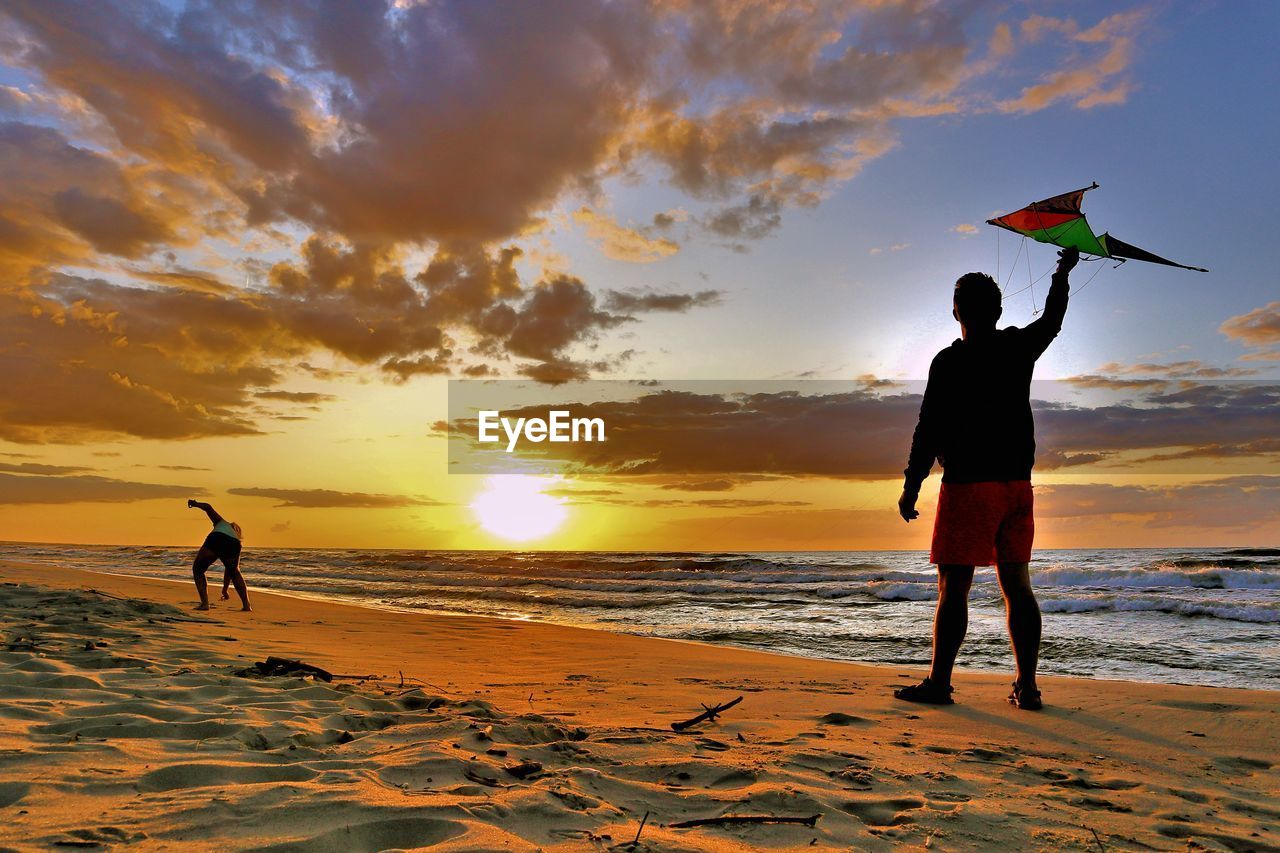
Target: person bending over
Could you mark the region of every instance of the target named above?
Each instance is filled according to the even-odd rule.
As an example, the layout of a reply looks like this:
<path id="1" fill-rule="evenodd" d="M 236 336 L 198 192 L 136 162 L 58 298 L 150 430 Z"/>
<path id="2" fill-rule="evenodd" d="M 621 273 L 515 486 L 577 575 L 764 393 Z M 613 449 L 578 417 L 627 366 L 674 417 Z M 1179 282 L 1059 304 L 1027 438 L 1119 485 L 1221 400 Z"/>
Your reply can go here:
<path id="1" fill-rule="evenodd" d="M 894 691 L 898 699 L 935 704 L 952 704 L 951 672 L 967 629 L 968 597 L 976 566 L 995 565 L 1006 608 L 1007 624 L 1017 669 L 1009 701 L 1021 709 L 1038 710 L 1043 706 L 1036 678 L 1042 619 L 1028 574 L 1034 531 L 1031 474 L 1036 446 L 1029 391 L 1035 362 L 1059 333 L 1068 303 L 1069 274 L 1079 260 L 1078 249 L 1062 250 L 1041 317 L 1025 327 L 995 328 L 1002 311 L 1000 286 L 988 275 L 969 272 L 955 283 L 953 315 L 961 325 L 961 337 L 933 358 L 912 444 L 898 511 L 907 523 L 919 515 L 915 505 L 921 485 L 937 459 L 944 468 L 929 559 L 938 566 L 939 592 L 933 630 L 933 654 L 930 674 L 919 684 Z"/>
<path id="2" fill-rule="evenodd" d="M 242 603 L 242 611 L 251 611 L 246 585 L 239 568 L 242 539 L 242 529 L 238 524 L 224 520 L 209 503 L 188 500 L 188 507 L 201 509 L 207 514 L 214 528 L 206 537 L 195 558 L 193 565 L 193 577 L 200 600 L 199 610 L 210 609 L 207 586 L 206 571 L 215 560 L 220 560 L 224 566 L 222 600 L 229 599 L 228 587 L 233 584 Z"/>

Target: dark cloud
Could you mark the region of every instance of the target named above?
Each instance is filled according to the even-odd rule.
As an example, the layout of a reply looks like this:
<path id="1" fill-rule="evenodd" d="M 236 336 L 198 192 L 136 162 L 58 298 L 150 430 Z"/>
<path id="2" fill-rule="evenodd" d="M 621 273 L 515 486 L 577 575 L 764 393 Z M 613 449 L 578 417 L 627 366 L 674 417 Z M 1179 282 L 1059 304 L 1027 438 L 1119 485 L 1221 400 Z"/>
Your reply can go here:
<path id="1" fill-rule="evenodd" d="M 901 471 L 920 397 L 905 394 L 881 398 L 867 391 L 805 396 L 793 391 L 737 395 L 666 390 L 648 394 L 632 401 L 585 404 L 557 402 L 555 407 L 569 409 L 578 417 L 602 417 L 611 433 L 608 442 L 522 445 L 522 450 L 536 456 L 557 459 L 596 474 L 663 475 L 681 483 L 707 483 L 724 478 L 735 480 L 750 476 L 821 476 L 877 479 L 898 475 Z M 534 406 L 503 412 L 506 417 L 545 417 L 546 407 Z M 463 434 L 475 435 L 474 422 L 454 423 Z"/>
<path id="2" fill-rule="evenodd" d="M 661 488 L 669 490 L 703 492 L 730 491 L 745 481 L 740 479 L 722 478 L 691 480 L 683 480 L 661 484 Z"/>
<path id="3" fill-rule="evenodd" d="M 442 505 L 437 501 L 427 498 L 398 495 L 374 494 L 355 492 L 345 492 L 323 489 L 252 488 L 228 488 L 228 494 L 239 496 L 267 498 L 279 501 L 275 507 L 312 508 L 393 508 L 415 506 L 429 506 Z"/>
<path id="4" fill-rule="evenodd" d="M 606 295 L 606 305 L 610 310 L 622 313 L 665 312 L 684 312 L 693 308 L 719 304 L 724 292 L 716 290 L 706 290 L 693 293 L 674 293 L 640 292 L 609 290 Z"/>
<path id="5" fill-rule="evenodd" d="M 205 490 L 191 487 L 132 482 L 91 475 L 69 476 L 28 476 L 0 473 L 0 504 L 65 504 L 70 503 L 129 502 L 165 498 L 178 498 L 205 494 Z"/>
<path id="6" fill-rule="evenodd" d="M 1116 519 L 1136 518 L 1149 527 L 1193 527 L 1246 529 L 1275 522 L 1280 516 L 1280 476 L 1236 476 L 1196 483 L 1165 486 L 1083 483 L 1040 486 L 1037 491 L 1036 510 L 1038 516 L 1047 519 L 1087 518 L 1104 516 Z"/>
<path id="7" fill-rule="evenodd" d="M 102 252 L 128 257 L 139 255 L 149 246 L 161 243 L 169 236 L 167 229 L 160 223 L 139 212 L 132 210 L 124 203 L 116 199 L 90 194 L 78 187 L 73 187 L 53 195 L 53 209 L 60 222 Z"/>
<path id="8" fill-rule="evenodd" d="M 0 293 L 0 335 L 16 344 L 0 351 L 0 368 L 13 378 L 0 387 L 0 436 L 14 441 L 87 440 L 118 432 L 148 438 L 187 438 L 204 435 L 247 435 L 259 432 L 248 407 L 252 399 L 284 376 L 279 365 L 321 346 L 359 364 L 374 364 L 399 378 L 460 369 L 444 325 L 465 329 L 478 340 L 477 351 L 492 358 L 512 355 L 536 361 L 523 372 L 548 381 L 584 377 L 608 362 L 577 363 L 563 356 L 564 351 L 630 319 L 598 308 L 594 296 L 579 279 L 561 275 L 526 290 L 505 283 L 504 264 L 480 255 L 444 274 L 432 263 L 420 284 L 382 267 L 379 256 L 356 249 L 343 252 L 313 240 L 304 266 L 280 265 L 271 273 L 276 286 L 267 290 L 219 294 L 179 288 L 126 286 L 63 275 L 53 276 L 39 290 Z M 484 367 L 470 366 L 473 375 L 483 375 Z"/>
<path id="9" fill-rule="evenodd" d="M 72 144 L 58 129 L 5 120 L 0 123 L 0 270 L 23 281 L 33 269 L 92 257 L 97 252 L 131 258 L 146 253 L 150 248 L 179 240 L 174 231 L 184 214 L 148 196 L 152 188 L 143 177 L 134 177 L 119 161 L 104 153 Z"/>
<path id="10" fill-rule="evenodd" d="M 519 444 L 516 455 L 563 464 L 573 474 L 664 477 L 666 488 L 690 490 L 726 489 L 745 478 L 767 476 L 891 479 L 900 478 L 920 405 L 920 395 L 879 388 L 862 379 L 848 392 L 810 393 L 794 390 L 753 393 L 702 393 L 666 390 L 624 401 L 584 403 L 555 399 L 547 403 L 503 410 L 504 417 L 545 417 L 548 408 L 567 409 L 576 417 L 600 417 L 607 424 L 608 442 Z M 1095 464 L 1138 465 L 1145 460 L 1115 461 L 1116 455 L 1128 451 L 1167 451 L 1162 460 L 1207 458 L 1219 455 L 1213 448 L 1236 447 L 1236 456 L 1274 454 L 1274 437 L 1280 433 L 1280 385 L 1233 381 L 1195 385 L 1144 397 L 1140 404 L 1085 406 L 1035 402 L 1040 470 L 1079 468 Z M 475 421 L 467 419 L 452 422 L 459 435 L 475 436 Z"/>
<path id="11" fill-rule="evenodd" d="M 306 404 L 329 401 L 337 398 L 333 395 L 315 392 L 300 392 L 279 390 L 257 391 L 254 396 L 261 399 L 274 400 L 295 403 Z"/>
<path id="12" fill-rule="evenodd" d="M 7 472 L 17 474 L 53 475 L 79 474 L 93 469 L 83 466 L 68 466 L 26 462 L 28 463 L 0 463 L 0 472 Z"/>
<path id="13" fill-rule="evenodd" d="M 0 371 L 8 378 L 0 387 L 0 437 L 13 441 L 82 441 L 122 433 L 149 438 L 187 438 L 205 435 L 247 435 L 259 432 L 243 410 L 248 401 L 248 387 L 274 383 L 280 375 L 272 368 L 245 361 L 246 338 L 271 328 L 265 313 L 246 302 L 173 289 L 150 291 L 67 277 L 33 293 L 0 293 L 0 338 L 10 343 L 0 349 Z"/>
<path id="14" fill-rule="evenodd" d="M 1246 381 L 1215 383 L 1195 383 L 1170 392 L 1146 394 L 1137 404 L 1130 403 L 1089 407 L 1043 405 L 1037 415 L 1038 442 L 1043 447 L 1053 448 L 1065 453 L 1093 453 L 1231 444 L 1241 447 L 1280 433 L 1280 385 Z"/>

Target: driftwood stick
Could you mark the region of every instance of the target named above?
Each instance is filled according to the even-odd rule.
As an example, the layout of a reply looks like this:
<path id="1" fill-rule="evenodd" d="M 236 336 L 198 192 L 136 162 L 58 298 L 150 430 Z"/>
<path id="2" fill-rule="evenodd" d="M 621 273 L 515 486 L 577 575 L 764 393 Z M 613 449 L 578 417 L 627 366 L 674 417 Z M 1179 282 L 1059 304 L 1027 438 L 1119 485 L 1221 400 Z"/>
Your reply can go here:
<path id="1" fill-rule="evenodd" d="M 266 668 L 289 671 L 293 673 L 301 672 L 311 674 L 327 682 L 332 680 L 334 676 L 323 668 L 306 663 L 299 660 L 287 659 L 269 656 L 265 662 Z"/>
<path id="2" fill-rule="evenodd" d="M 631 843 L 632 847 L 639 843 L 640 836 L 647 822 L 650 812 L 646 811 L 642 820 L 639 825 L 636 835 Z"/>
<path id="3" fill-rule="evenodd" d="M 333 674 L 321 668 L 301 661 L 269 656 L 266 660 L 256 663 L 250 667 L 235 671 L 233 674 L 242 677 L 304 676 L 309 675 L 326 682 L 331 682 L 334 678 Z"/>
<path id="4" fill-rule="evenodd" d="M 137 600 L 116 595 L 92 588 L 84 588 L 87 592 L 115 600 L 133 603 Z"/>
<path id="5" fill-rule="evenodd" d="M 714 825 L 769 824 L 794 824 L 814 827 L 821 814 L 815 814 L 807 817 L 789 816 L 759 815 L 726 815 L 718 817 L 686 820 L 669 824 L 670 828 L 689 828 Z"/>
<path id="6" fill-rule="evenodd" d="M 688 720 L 672 723 L 671 728 L 679 733 L 702 722 L 716 719 L 720 713 L 737 705 L 744 699 L 740 696 L 724 704 L 709 707 L 704 704 L 704 712 Z"/>
<path id="7" fill-rule="evenodd" d="M 404 687 L 405 682 L 416 682 L 417 684 L 429 687 L 442 693 L 450 692 L 445 688 L 431 682 L 418 678 L 410 676 L 404 676 L 401 671 L 400 676 L 401 679 L 400 686 Z"/>

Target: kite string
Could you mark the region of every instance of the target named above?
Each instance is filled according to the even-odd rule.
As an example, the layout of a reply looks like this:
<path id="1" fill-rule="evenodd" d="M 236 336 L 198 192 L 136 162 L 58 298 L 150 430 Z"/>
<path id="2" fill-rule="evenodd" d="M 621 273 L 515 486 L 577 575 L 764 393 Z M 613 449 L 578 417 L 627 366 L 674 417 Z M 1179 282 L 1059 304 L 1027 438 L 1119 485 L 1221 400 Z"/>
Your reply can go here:
<path id="1" fill-rule="evenodd" d="M 1007 299 L 1015 295 L 1019 294 L 1028 290 L 1031 285 L 1026 286 L 1010 293 L 1005 293 L 1003 298 Z M 1051 270 L 1048 270 L 1035 279 L 1032 283 L 1033 284 L 1037 283 L 1045 277 L 1050 274 Z"/>
<path id="2" fill-rule="evenodd" d="M 1081 285 L 1070 292 L 1069 295 L 1074 295 L 1078 293 L 1090 284 L 1095 277 L 1105 268 L 1106 264 L 1099 264 L 1097 268 L 1091 276 Z M 1099 257 L 1100 258 L 1088 259 L 1094 261 L 1101 261 L 1104 259 Z"/>
<path id="3" fill-rule="evenodd" d="M 1028 275 L 1032 312 L 1032 316 L 1037 316 L 1040 312 L 1036 305 L 1036 299 L 1034 291 L 1035 281 L 1031 280 L 1033 274 L 1031 265 L 1030 250 L 1026 254 L 1026 266 Z"/>
<path id="4" fill-rule="evenodd" d="M 1016 270 L 1016 266 L 1018 261 L 1021 256 L 1026 243 L 1026 239 L 1025 235 L 1019 245 L 1018 251 L 1011 265 L 1011 272 L 1008 280 L 1005 281 L 1001 286 L 1002 293 L 1008 285 L 1009 281 Z M 1009 294 L 1003 294 L 1006 296 Z"/>

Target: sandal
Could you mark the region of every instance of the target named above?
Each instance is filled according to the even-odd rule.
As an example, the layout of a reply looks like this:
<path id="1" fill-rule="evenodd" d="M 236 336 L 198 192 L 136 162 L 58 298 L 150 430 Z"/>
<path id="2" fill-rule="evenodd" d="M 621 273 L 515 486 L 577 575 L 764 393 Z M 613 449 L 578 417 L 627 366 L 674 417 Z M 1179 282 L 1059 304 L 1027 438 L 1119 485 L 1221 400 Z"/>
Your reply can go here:
<path id="1" fill-rule="evenodd" d="M 1013 690 L 1007 700 L 1021 710 L 1041 710 L 1043 706 L 1040 690 L 1036 689 L 1023 688 L 1016 680 L 1013 684 Z"/>
<path id="2" fill-rule="evenodd" d="M 927 676 L 920 684 L 896 689 L 894 693 L 895 698 L 913 702 L 938 705 L 950 705 L 954 702 L 950 694 L 954 691 L 951 686 L 943 686 L 933 683 Z"/>

